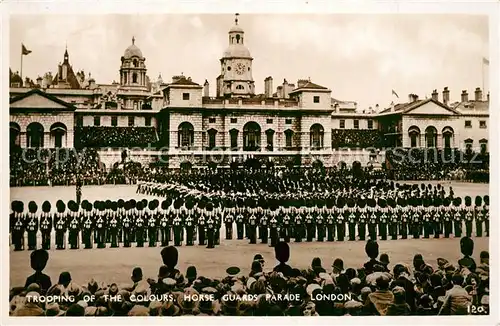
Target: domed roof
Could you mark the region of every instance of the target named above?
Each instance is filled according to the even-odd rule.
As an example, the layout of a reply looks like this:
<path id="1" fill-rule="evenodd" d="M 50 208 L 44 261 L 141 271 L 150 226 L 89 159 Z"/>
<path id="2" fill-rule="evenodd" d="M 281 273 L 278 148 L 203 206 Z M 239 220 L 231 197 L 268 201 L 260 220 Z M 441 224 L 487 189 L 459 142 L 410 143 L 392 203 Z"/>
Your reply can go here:
<path id="1" fill-rule="evenodd" d="M 250 52 L 244 45 L 240 44 L 232 44 L 224 51 L 223 56 L 223 58 L 239 57 L 242 58 L 251 58 L 251 56 Z"/>
<path id="2" fill-rule="evenodd" d="M 238 25 L 234 25 L 230 30 L 229 33 L 237 32 L 242 33 L 244 33 L 243 29 L 239 26 Z"/>
<path id="3" fill-rule="evenodd" d="M 125 59 L 129 59 L 135 56 L 140 57 L 138 58 L 143 58 L 141 50 L 135 45 L 135 38 L 132 38 L 132 45 L 131 45 L 126 49 L 124 53 L 124 57 Z"/>

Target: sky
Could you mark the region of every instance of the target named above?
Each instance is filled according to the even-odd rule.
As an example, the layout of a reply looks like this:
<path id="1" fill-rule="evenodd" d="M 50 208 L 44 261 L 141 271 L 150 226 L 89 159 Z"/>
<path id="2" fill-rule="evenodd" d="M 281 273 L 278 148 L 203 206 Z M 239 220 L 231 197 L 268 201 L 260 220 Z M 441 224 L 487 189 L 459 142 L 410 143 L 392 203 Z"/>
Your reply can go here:
<path id="1" fill-rule="evenodd" d="M 305 78 L 332 90 L 332 97 L 341 100 L 358 102 L 358 108 L 366 109 L 371 106 L 388 107 L 391 102 L 405 102 L 411 92 L 423 98 L 429 97 L 434 88 L 441 94 L 444 87 L 449 87 L 451 100 L 459 100 L 461 91 L 466 89 L 472 97 L 476 87 L 482 87 L 484 70 L 485 88 L 488 89 L 488 67 L 482 65 L 482 57 L 489 58 L 488 16 L 477 15 L 441 14 L 267 14 L 241 14 L 238 25 L 245 30 L 245 43 L 253 57 L 253 75 L 257 93 L 264 93 L 264 78 L 273 76 L 275 89 L 285 79 L 292 83 Z M 97 83 L 109 83 L 119 79 L 120 58 L 134 37 L 146 60 L 147 73 L 154 82 L 160 73 L 165 82 L 182 73 L 200 84 L 209 81 L 211 96 L 215 96 L 215 81 L 220 71 L 220 58 L 228 44 L 227 33 L 234 24 L 235 16 L 230 14 L 92 15 L 12 15 L 10 22 L 10 66 L 13 71 L 20 71 L 21 42 L 33 53 L 23 57 L 23 75 L 34 79 L 49 71 L 55 73 L 67 46 L 73 70 L 90 72 Z M 399 100 L 392 94 L 392 89 L 399 95 Z"/>

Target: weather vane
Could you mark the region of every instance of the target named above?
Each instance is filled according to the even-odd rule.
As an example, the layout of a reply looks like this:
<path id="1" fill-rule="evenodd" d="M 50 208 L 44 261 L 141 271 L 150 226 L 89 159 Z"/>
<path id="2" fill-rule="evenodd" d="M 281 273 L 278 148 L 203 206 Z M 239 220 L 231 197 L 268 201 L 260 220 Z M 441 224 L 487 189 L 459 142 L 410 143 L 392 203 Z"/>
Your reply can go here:
<path id="1" fill-rule="evenodd" d="M 235 16 L 235 24 L 238 25 L 238 19 L 239 13 L 236 13 Z"/>

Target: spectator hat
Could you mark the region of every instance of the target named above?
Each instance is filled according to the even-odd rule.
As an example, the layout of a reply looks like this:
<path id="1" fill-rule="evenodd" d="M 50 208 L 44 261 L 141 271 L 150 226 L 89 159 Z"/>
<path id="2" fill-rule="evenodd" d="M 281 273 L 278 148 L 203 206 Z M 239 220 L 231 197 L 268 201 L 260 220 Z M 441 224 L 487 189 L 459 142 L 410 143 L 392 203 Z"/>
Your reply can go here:
<path id="1" fill-rule="evenodd" d="M 178 253 L 177 249 L 173 246 L 169 246 L 162 249 L 161 254 L 163 262 L 163 263 L 171 269 L 172 269 L 177 265 L 178 261 Z"/>
<path id="2" fill-rule="evenodd" d="M 256 261 L 260 261 L 258 262 L 263 263 L 265 262 L 263 256 L 261 254 L 257 254 L 255 255 L 253 260 Z"/>
<path id="3" fill-rule="evenodd" d="M 72 304 L 66 311 L 65 316 L 80 317 L 85 315 L 85 308 L 80 305 L 75 303 L 76 304 Z"/>
<path id="4" fill-rule="evenodd" d="M 45 309 L 45 315 L 48 316 L 59 316 L 64 315 L 65 312 L 61 310 L 58 304 L 58 303 L 53 302 L 51 303 L 47 303 Z"/>
<path id="5" fill-rule="evenodd" d="M 365 251 L 368 257 L 372 259 L 376 259 L 378 257 L 379 251 L 379 246 L 377 242 L 372 240 L 370 240 L 366 243 L 365 247 Z"/>
<path id="6" fill-rule="evenodd" d="M 290 254 L 290 250 L 289 245 L 285 242 L 278 242 L 275 246 L 275 256 L 277 260 L 281 263 L 285 263 L 289 260 Z"/>
<path id="7" fill-rule="evenodd" d="M 149 316 L 149 309 L 146 307 L 142 305 L 134 305 L 130 311 L 128 312 L 128 316 Z"/>
<path id="8" fill-rule="evenodd" d="M 40 293 L 40 285 L 36 283 L 32 283 L 26 288 L 26 292 L 35 292 Z"/>
<path id="9" fill-rule="evenodd" d="M 240 273 L 240 268 L 236 267 L 232 266 L 234 267 L 231 267 L 227 268 L 226 273 L 231 276 L 234 276 Z"/>
<path id="10" fill-rule="evenodd" d="M 388 265 L 390 263 L 388 254 L 384 253 L 380 255 L 380 262 L 385 265 Z"/>
<path id="11" fill-rule="evenodd" d="M 162 316 L 175 316 L 179 315 L 180 309 L 177 305 L 175 305 L 173 301 L 168 300 L 164 302 L 162 306 L 161 311 Z"/>
<path id="12" fill-rule="evenodd" d="M 139 267 L 135 267 L 132 272 L 132 274 L 131 278 L 134 283 L 139 281 L 142 280 L 143 274 L 142 269 Z"/>
<path id="13" fill-rule="evenodd" d="M 336 259 L 335 259 L 332 265 L 333 269 L 338 273 L 342 272 L 344 269 L 344 264 L 342 259 L 338 258 Z"/>

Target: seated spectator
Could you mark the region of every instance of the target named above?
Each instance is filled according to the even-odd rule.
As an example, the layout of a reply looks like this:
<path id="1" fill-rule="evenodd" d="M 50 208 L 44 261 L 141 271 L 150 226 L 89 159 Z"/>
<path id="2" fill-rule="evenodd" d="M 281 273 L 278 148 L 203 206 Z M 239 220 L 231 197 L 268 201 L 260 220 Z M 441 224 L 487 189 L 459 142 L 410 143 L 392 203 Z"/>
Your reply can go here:
<path id="1" fill-rule="evenodd" d="M 406 295 L 404 288 L 400 287 L 396 287 L 392 289 L 392 292 L 394 296 L 394 302 L 389 305 L 386 315 L 389 316 L 406 316 L 411 314 L 411 311 L 410 307 L 406 302 L 405 293 Z"/>
<path id="2" fill-rule="evenodd" d="M 459 274 L 455 274 L 452 279 L 453 288 L 447 291 L 440 310 L 438 314 L 441 315 L 463 315 L 468 314 L 468 308 L 471 304 L 472 298 L 463 287 L 464 281 L 463 276 Z"/>
<path id="3" fill-rule="evenodd" d="M 377 279 L 376 284 L 377 290 L 374 292 L 369 294 L 365 303 L 364 304 L 365 312 L 370 315 L 378 315 L 385 316 L 387 312 L 388 307 L 394 302 L 394 297 L 393 293 L 389 289 L 389 279 L 382 276 Z"/>

